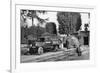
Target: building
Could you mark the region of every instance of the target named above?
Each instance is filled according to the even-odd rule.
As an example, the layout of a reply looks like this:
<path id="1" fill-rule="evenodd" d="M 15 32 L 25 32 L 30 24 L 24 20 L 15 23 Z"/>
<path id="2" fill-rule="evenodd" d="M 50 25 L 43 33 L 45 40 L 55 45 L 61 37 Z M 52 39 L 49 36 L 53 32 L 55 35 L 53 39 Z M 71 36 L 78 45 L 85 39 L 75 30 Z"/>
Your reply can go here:
<path id="1" fill-rule="evenodd" d="M 80 31 L 78 34 L 79 37 L 78 38 L 81 45 L 89 45 L 89 40 L 90 42 L 89 38 L 90 40 L 90 31 Z"/>

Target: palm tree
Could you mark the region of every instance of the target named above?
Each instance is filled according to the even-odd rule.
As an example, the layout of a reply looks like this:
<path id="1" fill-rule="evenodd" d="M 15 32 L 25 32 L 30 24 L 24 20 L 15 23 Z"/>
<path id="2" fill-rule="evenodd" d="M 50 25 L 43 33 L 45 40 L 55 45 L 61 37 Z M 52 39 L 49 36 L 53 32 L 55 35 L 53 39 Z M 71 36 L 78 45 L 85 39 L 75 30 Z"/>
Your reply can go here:
<path id="1" fill-rule="evenodd" d="M 43 24 L 46 20 L 49 20 L 47 19 L 43 19 L 39 17 L 37 13 L 41 13 L 45 14 L 46 12 L 47 11 L 37 10 L 28 10 L 28 12 L 27 16 L 31 17 L 32 19 L 32 25 L 34 25 L 34 18 L 36 18 L 37 19 L 39 23 Z"/>

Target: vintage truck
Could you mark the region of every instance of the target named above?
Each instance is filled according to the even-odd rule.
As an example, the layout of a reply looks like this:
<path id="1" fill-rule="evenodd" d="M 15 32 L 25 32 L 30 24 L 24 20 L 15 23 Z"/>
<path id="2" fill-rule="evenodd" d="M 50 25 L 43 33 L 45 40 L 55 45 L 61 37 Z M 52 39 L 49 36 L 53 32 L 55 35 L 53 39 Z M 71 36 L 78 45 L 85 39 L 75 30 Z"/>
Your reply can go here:
<path id="1" fill-rule="evenodd" d="M 52 38 L 51 40 L 51 37 L 46 37 L 48 38 L 43 37 L 42 38 L 38 38 L 38 40 L 36 41 L 32 41 L 34 42 L 30 45 L 29 49 L 29 53 L 32 54 L 36 53 L 39 54 L 43 54 L 45 52 L 53 51 L 57 51 L 59 48 L 59 46 L 61 42 L 59 38 Z"/>

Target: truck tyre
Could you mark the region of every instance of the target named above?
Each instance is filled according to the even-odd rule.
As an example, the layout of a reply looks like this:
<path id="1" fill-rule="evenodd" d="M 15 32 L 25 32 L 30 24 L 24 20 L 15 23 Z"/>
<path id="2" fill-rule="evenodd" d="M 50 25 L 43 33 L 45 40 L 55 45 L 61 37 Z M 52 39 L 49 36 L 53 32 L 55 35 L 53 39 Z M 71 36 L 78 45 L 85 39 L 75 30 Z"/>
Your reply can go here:
<path id="1" fill-rule="evenodd" d="M 83 54 L 80 52 L 79 51 L 78 56 L 81 56 Z"/>
<path id="2" fill-rule="evenodd" d="M 43 48 L 41 47 L 38 48 L 38 52 L 39 56 L 41 54 L 43 54 Z"/>
<path id="3" fill-rule="evenodd" d="M 29 51 L 29 52 L 31 56 L 34 52 L 33 53 L 33 48 L 31 47 L 30 46 Z"/>

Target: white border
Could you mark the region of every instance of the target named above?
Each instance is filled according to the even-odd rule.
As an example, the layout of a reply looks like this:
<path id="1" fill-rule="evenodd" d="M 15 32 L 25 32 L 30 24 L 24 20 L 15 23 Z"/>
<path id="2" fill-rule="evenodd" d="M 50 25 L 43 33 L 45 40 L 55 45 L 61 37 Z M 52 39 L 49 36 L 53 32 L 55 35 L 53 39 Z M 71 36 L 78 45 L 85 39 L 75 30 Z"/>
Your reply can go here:
<path id="1" fill-rule="evenodd" d="M 58 69 L 59 70 L 68 68 L 72 67 L 71 68 L 73 67 L 74 68 L 78 67 L 77 68 L 81 67 L 94 66 L 95 64 L 95 39 L 94 41 L 95 37 L 95 20 L 94 22 L 95 18 L 95 15 L 94 10 L 95 10 L 92 6 L 91 8 L 89 7 L 90 8 L 86 7 L 88 8 L 84 7 L 79 7 L 79 8 L 76 6 L 63 6 L 47 5 L 47 8 L 46 5 L 41 5 L 40 7 L 40 5 L 25 4 L 27 5 L 23 4 L 14 4 L 18 2 L 12 2 L 11 17 L 11 71 L 12 73 L 17 72 L 15 73 L 23 72 L 27 72 L 31 71 L 35 72 L 39 71 L 42 72 L 40 71 L 50 70 L 54 70 Z M 40 10 L 44 10 L 63 11 L 78 12 L 90 12 L 91 17 L 90 22 L 91 26 L 90 24 L 90 50 L 91 48 L 90 53 L 90 60 L 86 61 L 74 61 L 58 62 L 52 62 L 48 63 L 50 62 L 42 63 L 32 63 L 20 64 L 20 9 L 29 9 Z"/>

